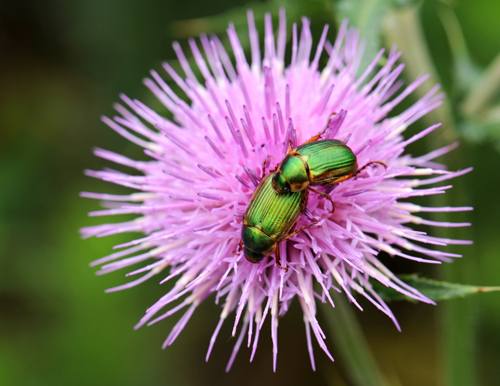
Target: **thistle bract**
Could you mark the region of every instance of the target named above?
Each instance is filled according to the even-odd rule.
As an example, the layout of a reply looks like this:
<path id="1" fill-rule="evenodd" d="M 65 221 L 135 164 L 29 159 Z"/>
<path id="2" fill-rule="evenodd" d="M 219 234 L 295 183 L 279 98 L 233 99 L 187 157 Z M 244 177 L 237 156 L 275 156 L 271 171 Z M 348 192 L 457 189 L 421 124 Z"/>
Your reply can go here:
<path id="1" fill-rule="evenodd" d="M 122 95 L 123 104 L 115 105 L 120 116 L 102 119 L 113 130 L 143 148 L 148 160 L 136 161 L 110 151 L 97 149 L 95 155 L 135 170 L 129 174 L 108 169 L 86 172 L 90 176 L 138 190 L 127 196 L 85 192 L 83 196 L 102 200 L 107 208 L 90 215 L 137 214 L 136 220 L 92 226 L 81 230 L 84 237 L 108 235 L 125 232 L 141 232 L 142 236 L 117 247 L 118 251 L 93 263 L 101 266 L 100 274 L 123 269 L 142 262 L 143 266 L 126 275 L 138 278 L 107 292 L 130 288 L 155 276 L 154 281 L 175 281 L 173 288 L 149 308 L 136 327 L 154 323 L 181 311 L 182 315 L 164 343 L 165 348 L 173 343 L 200 303 L 210 296 L 223 309 L 208 348 L 207 360 L 222 324 L 229 318 L 233 326 L 232 334 L 238 337 L 228 365 L 229 369 L 245 337 L 253 359 L 264 322 L 270 319 L 275 369 L 278 347 L 278 319 L 286 313 L 295 297 L 303 311 L 307 340 L 313 368 L 312 334 L 330 359 L 323 332 L 316 319 L 316 301 L 333 302 L 328 291 L 340 290 L 360 309 L 356 295 L 365 297 L 398 325 L 393 313 L 372 288 L 370 281 L 377 281 L 419 301 L 433 303 L 428 298 L 396 278 L 376 257 L 382 250 L 395 258 L 434 264 L 458 256 L 428 248 L 433 244 L 440 246 L 468 242 L 434 237 L 412 229 L 411 224 L 426 224 L 436 226 L 464 226 L 469 224 L 433 222 L 418 216 L 417 212 L 459 211 L 471 208 L 428 208 L 408 203 L 411 197 L 444 193 L 450 186 L 428 187 L 469 171 L 451 172 L 431 160 L 455 148 L 454 144 L 417 157 L 404 154 L 405 147 L 439 127 L 435 125 L 406 140 L 402 134 L 408 126 L 439 105 L 443 97 L 436 86 L 404 112 L 388 117 L 393 108 L 424 82 L 427 76 L 420 77 L 404 88 L 398 78 L 404 66 L 396 63 L 401 53 L 394 49 L 387 53 L 380 51 L 366 69 L 359 69 L 364 45 L 357 30 L 342 22 L 333 44 L 329 44 L 326 26 L 317 44 L 313 45 L 308 19 L 303 18 L 300 34 L 296 23 L 287 31 L 285 13 L 282 9 L 275 37 L 270 14 L 265 17 L 264 47 L 259 47 L 259 39 L 252 13 L 248 13 L 251 59 L 248 63 L 233 24 L 227 30 L 235 64 L 217 37 L 201 36 L 200 41 L 190 40 L 189 45 L 198 70 L 191 68 L 179 44 L 173 44 L 184 73 L 176 73 L 169 64 L 164 64 L 165 74 L 154 72 L 143 82 L 174 117 L 169 120 L 139 101 Z M 242 251 L 234 254 L 240 241 L 242 219 L 250 198 L 261 177 L 262 163 L 272 170 L 284 157 L 291 141 L 294 148 L 324 129 L 332 112 L 336 112 L 326 132 L 327 138 L 342 140 L 352 149 L 360 166 L 372 161 L 383 161 L 388 167 L 367 168 L 355 178 L 340 183 L 330 194 L 335 205 L 335 212 L 331 214 L 328 201 L 318 194 L 310 194 L 307 208 L 296 224 L 298 228 L 318 220 L 318 227 L 307 229 L 281 244 L 281 263 L 288 271 L 277 268 L 271 255 L 255 265 L 246 260 Z M 291 63 L 284 62 L 287 34 L 291 34 Z M 166 75 L 181 89 L 183 95 L 177 95 L 165 79 Z M 382 67 L 376 67 L 384 54 L 387 59 Z"/>

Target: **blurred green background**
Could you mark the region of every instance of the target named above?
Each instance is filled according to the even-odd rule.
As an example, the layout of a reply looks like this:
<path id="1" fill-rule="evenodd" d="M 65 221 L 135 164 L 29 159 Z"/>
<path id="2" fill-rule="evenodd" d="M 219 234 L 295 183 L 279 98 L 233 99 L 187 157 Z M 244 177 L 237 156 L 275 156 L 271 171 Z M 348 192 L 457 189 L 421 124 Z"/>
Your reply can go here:
<path id="1" fill-rule="evenodd" d="M 499 135 L 495 69 L 488 71 L 500 49 L 500 2 L 488 0 L 442 2 L 434 0 L 420 1 L 263 2 L 192 0 L 185 2 L 166 0 L 74 0 L 8 1 L 0 4 L 0 385 L 253 385 L 293 385 L 297 384 L 354 385 L 333 340 L 326 339 L 337 361 L 333 365 L 315 345 L 317 372 L 311 371 L 301 313 L 297 302 L 280 322 L 278 372 L 272 374 L 272 350 L 269 324 L 264 327 L 254 363 L 248 364 L 250 352 L 243 346 L 229 375 L 223 372 L 235 341 L 230 338 L 230 322 L 222 329 L 209 362 L 203 359 L 221 310 L 210 297 L 198 310 L 174 345 L 162 351 L 160 346 L 177 320 L 176 316 L 148 328 L 132 329 L 147 307 L 168 290 L 154 279 L 134 289 L 105 295 L 103 290 L 125 282 L 122 271 L 97 278 L 87 264 L 110 253 L 113 245 L 130 240 L 130 235 L 80 241 L 78 228 L 111 219 L 89 219 L 85 213 L 98 208 L 97 202 L 78 197 L 80 191 L 123 193 L 125 189 L 84 177 L 83 169 L 100 169 L 107 163 L 92 156 L 91 149 L 97 146 L 142 159 L 141 151 L 100 123 L 100 115 L 114 115 L 112 107 L 120 92 L 157 106 L 140 80 L 166 60 L 175 60 L 171 42 L 178 37 L 184 45 L 186 32 L 221 31 L 227 18 L 243 19 L 246 8 L 253 7 L 260 21 L 266 8 L 274 13 L 278 5 L 288 6 L 288 21 L 296 21 L 303 14 L 311 18 L 316 43 L 324 23 L 331 23 L 330 41 L 342 15 L 348 15 L 368 33 L 375 27 L 382 39 L 374 44 L 391 44 L 403 35 L 391 31 L 394 21 L 411 33 L 411 25 L 403 21 L 409 10 L 421 25 L 431 64 L 449 96 L 448 108 L 436 114 L 448 122 L 444 130 L 461 139 L 461 147 L 441 160 L 455 170 L 473 166 L 475 171 L 453 182 L 456 188 L 449 192 L 448 203 L 474 206 L 474 211 L 452 217 L 452 221 L 471 221 L 473 226 L 452 235 L 474 240 L 474 245 L 452 249 L 465 256 L 448 267 L 427 268 L 416 264 L 394 264 L 390 267 L 400 273 L 423 272 L 430 276 L 467 284 L 500 285 L 500 243 L 498 222 L 500 218 Z M 365 312 L 355 311 L 376 360 L 391 385 L 500 385 L 500 295 L 493 293 L 441 303 L 438 307 L 401 303 L 391 305 L 404 331 L 400 334 L 386 317 L 365 303 Z M 460 44 L 460 34 L 452 34 L 452 45 L 443 25 L 461 27 L 468 52 Z M 430 71 L 417 60 L 410 61 L 406 76 Z M 437 146 L 442 137 L 409 149 L 419 154 Z M 184 24 L 179 21 L 217 16 L 231 9 L 231 15 Z M 403 39 L 399 45 L 411 55 L 415 42 Z M 483 80 L 494 89 L 488 95 L 478 85 Z M 426 56 L 417 46 L 417 57 Z"/>

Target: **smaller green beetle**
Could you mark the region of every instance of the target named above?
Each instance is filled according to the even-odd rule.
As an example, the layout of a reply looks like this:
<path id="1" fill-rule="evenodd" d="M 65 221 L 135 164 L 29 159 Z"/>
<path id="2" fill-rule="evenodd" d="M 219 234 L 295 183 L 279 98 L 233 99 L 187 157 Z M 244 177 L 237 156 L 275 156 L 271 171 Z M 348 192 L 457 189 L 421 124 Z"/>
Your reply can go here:
<path id="1" fill-rule="evenodd" d="M 279 243 L 288 239 L 301 231 L 317 224 L 317 221 L 306 226 L 291 232 L 297 221 L 306 208 L 308 199 L 308 194 L 307 190 L 292 193 L 278 194 L 272 187 L 272 174 L 265 175 L 252 195 L 247 209 L 243 218 L 243 223 L 241 235 L 240 250 L 243 247 L 244 254 L 247 260 L 253 263 L 257 263 L 274 253 L 277 266 L 288 271 L 288 268 L 280 266 L 280 260 Z"/>
<path id="2" fill-rule="evenodd" d="M 333 213 L 334 207 L 333 201 L 330 196 L 324 192 L 311 188 L 311 186 L 329 186 L 346 180 L 352 178 L 361 172 L 366 167 L 373 164 L 379 164 L 385 167 L 387 166 L 381 161 L 374 161 L 370 162 L 358 169 L 357 157 L 349 147 L 342 141 L 333 139 L 319 140 L 324 131 L 309 140 L 304 144 L 288 151 L 282 162 L 278 165 L 272 178 L 272 186 L 275 191 L 281 194 L 306 190 L 310 190 L 326 197 L 332 203 Z"/>

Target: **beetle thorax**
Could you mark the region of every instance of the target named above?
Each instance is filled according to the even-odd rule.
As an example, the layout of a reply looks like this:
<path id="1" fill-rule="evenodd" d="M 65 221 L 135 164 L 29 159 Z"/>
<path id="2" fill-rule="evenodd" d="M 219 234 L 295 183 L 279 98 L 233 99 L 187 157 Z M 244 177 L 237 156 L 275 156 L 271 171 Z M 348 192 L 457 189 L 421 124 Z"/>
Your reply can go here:
<path id="1" fill-rule="evenodd" d="M 280 169 L 283 175 L 286 176 L 292 192 L 304 190 L 309 184 L 309 178 L 307 168 L 307 161 L 310 156 L 305 156 L 297 154 L 290 154 L 285 157 L 281 165 Z"/>

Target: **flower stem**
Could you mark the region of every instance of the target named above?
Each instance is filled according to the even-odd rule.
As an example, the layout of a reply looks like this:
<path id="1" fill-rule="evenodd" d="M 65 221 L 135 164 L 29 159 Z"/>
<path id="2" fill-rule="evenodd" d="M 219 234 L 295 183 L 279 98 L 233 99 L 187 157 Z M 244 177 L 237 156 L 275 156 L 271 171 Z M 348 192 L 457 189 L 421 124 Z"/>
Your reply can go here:
<path id="1" fill-rule="evenodd" d="M 439 327 L 441 334 L 441 345 L 443 352 L 444 386 L 478 386 L 477 367 L 477 353 L 476 308 L 477 299 L 471 298 L 455 299 L 441 303 Z M 448 251 L 458 253 L 466 251 L 467 255 L 465 259 L 460 259 L 448 264 L 444 264 L 440 272 L 444 281 L 459 283 L 477 283 L 477 260 L 472 257 L 478 255 L 473 244 L 465 250 L 454 247 L 448 247 Z M 455 195 L 446 195 L 449 197 L 433 197 L 434 202 L 440 200 L 438 206 L 442 204 L 452 206 L 462 203 L 467 202 L 467 187 L 464 180 L 457 179 L 454 183 Z M 464 239 L 468 238 L 464 231 L 453 228 L 442 228 L 443 237 L 456 239 L 460 238 Z M 457 170 L 461 165 L 460 157 L 467 158 L 468 154 L 466 147 L 463 152 L 454 154 L 448 158 L 451 170 Z M 454 216 L 452 221 L 463 221 L 471 218 L 461 213 L 460 217 Z M 451 220 L 449 214 L 445 214 L 444 221 Z"/>
<path id="2" fill-rule="evenodd" d="M 335 303 L 336 308 L 332 310 L 329 305 L 322 308 L 327 321 L 327 326 L 332 337 L 341 363 L 349 380 L 349 384 L 355 386 L 388 386 L 389 382 L 385 378 L 382 373 L 371 352 L 362 330 L 352 309 L 352 305 L 347 302 L 344 294 L 338 294 L 332 290 L 331 296 Z"/>
<path id="3" fill-rule="evenodd" d="M 442 336 L 443 359 L 444 365 L 443 375 L 447 386 L 473 386 L 477 384 L 474 350 L 476 345 L 473 324 L 472 300 L 466 299 L 455 299 L 442 305 L 442 315 L 439 328 Z M 412 79 L 421 74 L 430 73 L 432 82 L 425 82 L 430 85 L 438 83 L 438 75 L 430 56 L 421 25 L 418 5 L 398 10 L 393 10 L 387 17 L 387 27 L 385 31 L 386 42 L 389 46 L 396 43 L 403 52 L 403 59 L 407 64 L 406 70 L 408 77 Z M 447 145 L 457 136 L 449 103 L 445 100 L 444 104 L 429 114 L 424 118 L 426 125 L 441 121 L 443 124 L 442 136 L 438 138 L 433 137 L 432 148 Z M 471 266 L 471 258 L 463 261 L 458 261 L 443 266 L 444 274 L 443 280 L 460 283 L 473 283 L 474 281 L 470 276 L 475 269 Z M 432 197 L 433 205 L 442 206 L 451 206 L 450 197 Z M 442 229 L 440 236 L 447 238 L 456 238 L 458 231 L 450 229 Z M 414 92 L 419 96 L 427 91 L 426 87 L 421 87 Z M 461 180 L 454 183 L 456 192 L 461 192 Z M 456 169 L 458 161 L 450 165 L 451 170 Z M 444 220 L 445 215 L 440 215 L 439 219 Z"/>
<path id="4" fill-rule="evenodd" d="M 474 327 L 474 298 L 464 298 L 451 300 L 440 305 L 444 308 L 440 322 L 441 326 L 444 355 L 445 381 L 444 385 L 449 386 L 473 386 L 477 385 L 477 378 L 475 362 L 476 355 L 476 335 Z M 448 264 L 445 275 L 447 280 L 460 281 L 466 281 L 463 274 L 464 268 L 455 264 Z"/>
<path id="5" fill-rule="evenodd" d="M 413 80 L 424 74 L 430 74 L 429 80 L 415 90 L 415 96 L 419 98 L 423 97 L 434 85 L 440 83 L 438 74 L 431 57 L 421 24 L 419 12 L 419 5 L 413 5 L 400 9 L 393 9 L 387 14 L 384 25 L 385 29 L 383 30 L 386 46 L 390 47 L 395 44 L 403 52 L 402 57 L 402 61 L 406 63 L 405 70 L 407 79 Z M 440 122 L 444 125 L 441 130 L 442 142 L 449 143 L 456 139 L 457 136 L 451 111 L 452 111 L 449 101 L 445 99 L 442 105 L 429 113 L 422 118 L 427 126 Z"/>
<path id="6" fill-rule="evenodd" d="M 480 113 L 487 109 L 489 105 L 496 95 L 500 86 L 500 55 L 499 53 L 472 88 L 466 97 L 462 105 L 465 114 L 469 116 L 480 115 Z"/>

